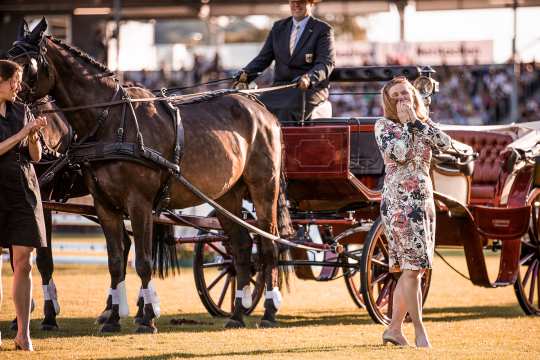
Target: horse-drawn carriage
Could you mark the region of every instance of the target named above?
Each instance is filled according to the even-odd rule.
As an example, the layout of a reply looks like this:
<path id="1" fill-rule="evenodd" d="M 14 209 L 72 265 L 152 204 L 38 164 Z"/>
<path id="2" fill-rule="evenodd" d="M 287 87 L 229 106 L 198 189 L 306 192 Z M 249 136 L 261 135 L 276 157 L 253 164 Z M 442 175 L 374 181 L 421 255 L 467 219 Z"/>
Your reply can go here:
<path id="1" fill-rule="evenodd" d="M 286 154 L 287 191 L 293 223 L 298 232 L 294 241 L 304 244 L 325 244 L 329 248 L 346 250 L 317 253 L 313 250 L 291 249 L 291 259 L 279 261 L 282 266 L 294 266 L 297 277 L 304 280 L 327 281 L 343 277 L 352 299 L 360 308 L 365 307 L 375 322 L 388 323 L 391 317 L 392 294 L 397 280 L 389 271 L 386 241 L 379 215 L 380 192 L 384 175 L 384 165 L 373 134 L 375 118 L 334 118 L 313 118 L 307 126 L 283 126 Z M 437 209 L 436 247 L 464 248 L 471 282 L 478 286 L 493 287 L 513 285 L 520 305 L 527 315 L 540 315 L 540 306 L 537 292 L 539 285 L 540 242 L 538 237 L 540 197 L 537 179 L 536 157 L 540 154 L 540 127 L 537 122 L 497 126 L 441 126 L 455 140 L 452 149 L 445 153 L 435 155 L 431 170 Z M 367 67 L 352 69 L 335 69 L 333 81 L 359 82 L 388 80 L 397 75 L 405 75 L 412 81 L 420 78 L 420 87 L 428 81 L 431 69 L 416 67 Z M 208 290 L 217 285 L 211 280 L 206 288 L 200 268 L 209 265 L 197 260 L 193 265 L 201 299 L 211 314 L 227 314 L 220 297 L 215 301 Z M 484 256 L 485 250 L 500 251 L 500 267 L 496 281 L 490 281 Z M 431 270 L 422 277 L 423 300 L 427 297 L 431 279 Z M 195 258 L 202 259 L 203 246 L 198 246 Z M 424 90 L 426 98 L 433 94 Z"/>
<path id="2" fill-rule="evenodd" d="M 241 91 L 193 96 L 148 97 L 105 82 L 97 83 L 112 94 L 109 102 L 98 104 L 78 104 L 64 91 L 69 85 L 58 74 L 62 55 L 75 58 L 79 65 L 87 61 L 96 78 L 83 80 L 93 82 L 105 70 L 65 45 L 34 31 L 21 39 L 9 54 L 26 66 L 25 78 L 28 85 L 40 90 L 39 85 L 66 97 L 64 111 L 88 111 L 98 115 L 90 125 L 79 122 L 84 117 L 72 118 L 71 123 L 86 134 L 54 166 L 59 170 L 62 159 L 75 160 L 86 173 L 87 183 L 99 205 L 95 207 L 45 200 L 44 209 L 99 216 L 108 237 L 115 239 L 109 265 L 115 275 L 108 304 L 107 331 L 119 330 L 118 317 L 126 313 L 122 308 L 122 251 L 129 250 L 129 237 L 120 224 L 128 216 L 132 219 L 134 234 L 148 241 L 148 225 L 157 224 L 190 226 L 200 230 L 200 235 L 175 239 L 176 244 L 195 243 L 194 272 L 198 294 L 211 315 L 232 316 L 233 326 L 242 325 L 238 313 L 251 313 L 265 292 L 265 314 L 260 325 L 272 325 L 280 300 L 268 278 L 273 272 L 258 263 L 270 249 L 264 241 L 249 242 L 240 249 L 234 243 L 249 231 L 277 243 L 284 254 L 277 263 L 284 270 L 294 267 L 298 278 L 325 281 L 342 277 L 356 305 L 367 308 L 374 321 L 388 322 L 392 311 L 392 293 L 397 280 L 389 273 L 386 241 L 379 218 L 380 191 L 384 175 L 384 166 L 373 135 L 375 118 L 314 118 L 302 126 L 283 126 L 288 208 L 295 234 L 286 239 L 276 235 L 277 230 L 266 205 L 257 194 L 257 185 L 250 189 L 250 197 L 255 203 L 256 211 L 236 211 L 234 217 L 211 198 L 205 196 L 178 172 L 178 135 L 183 132 L 177 121 L 172 135 L 163 143 L 170 144 L 156 152 L 144 146 L 142 134 L 156 144 L 156 134 L 147 131 L 148 122 L 137 123 L 137 117 L 147 114 L 132 105 L 177 100 L 186 125 L 194 124 L 190 112 L 193 107 L 222 127 L 221 119 L 233 113 L 241 127 L 242 107 L 256 106 L 244 100 L 236 100 Z M 471 281 L 476 285 L 493 287 L 514 284 L 520 304 L 527 314 L 540 314 L 540 306 L 537 292 L 540 287 L 540 242 L 538 235 L 539 180 L 536 168 L 539 136 L 534 124 L 489 127 L 450 127 L 446 130 L 463 144 L 456 142 L 449 152 L 437 155 L 432 168 L 437 210 L 437 245 L 464 247 Z M 107 176 L 130 162 L 142 163 L 151 161 L 150 168 L 164 169 L 159 190 L 160 202 L 180 188 L 194 193 L 188 200 L 200 197 L 215 207 L 218 218 L 188 216 L 161 209 L 143 217 L 134 201 L 111 200 L 110 189 L 115 189 L 129 200 L 131 195 L 122 187 L 144 182 L 155 173 L 146 172 L 140 177 L 129 175 L 124 184 L 111 184 Z M 414 81 L 428 102 L 436 88 L 430 77 L 431 68 L 409 67 L 371 67 L 335 70 L 331 80 L 349 82 L 386 81 L 400 74 Z M 159 308 L 148 274 L 148 244 L 144 242 L 144 257 L 137 253 L 137 270 L 143 280 L 138 317 L 145 331 L 154 331 L 153 320 Z M 501 251 L 500 274 L 494 283 L 488 279 L 483 251 L 486 247 Z M 230 148 L 222 148 L 229 155 L 220 160 L 226 163 L 248 151 L 244 144 L 228 139 Z M 196 182 L 198 174 L 208 180 L 206 168 L 222 164 L 199 164 L 182 163 L 190 169 L 191 180 Z M 228 111 L 209 114 L 205 101 L 216 101 L 217 96 Z M 114 108 L 123 108 L 115 112 L 120 126 L 109 129 L 103 124 Z M 422 286 L 425 300 L 432 275 L 429 270 L 423 275 Z M 174 155 L 172 163 L 161 155 L 168 152 Z M 82 139 L 96 139 L 84 148 Z M 253 173 L 247 184 L 260 178 Z M 233 194 L 234 200 L 242 200 L 239 192 Z M 265 225 L 263 232 L 252 224 Z M 221 233 L 223 221 L 228 235 Z M 197 183 L 206 185 L 210 191 L 218 192 L 206 183 Z M 163 126 L 155 133 L 170 129 Z M 126 123 L 126 113 L 133 114 Z M 99 137 L 116 139 L 107 142 Z M 201 143 L 200 153 L 207 151 Z M 126 135 L 132 143 L 124 142 Z M 47 55 L 41 50 L 47 46 Z"/>

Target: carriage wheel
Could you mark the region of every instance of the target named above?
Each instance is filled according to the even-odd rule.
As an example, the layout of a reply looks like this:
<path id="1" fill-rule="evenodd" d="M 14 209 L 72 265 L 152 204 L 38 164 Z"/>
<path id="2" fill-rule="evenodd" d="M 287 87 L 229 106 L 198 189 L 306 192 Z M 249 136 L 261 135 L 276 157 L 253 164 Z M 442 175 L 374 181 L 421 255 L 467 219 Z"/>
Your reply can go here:
<path id="1" fill-rule="evenodd" d="M 355 304 L 360 308 L 365 308 L 365 306 L 361 289 L 361 276 L 360 265 L 356 259 L 346 258 L 348 263 L 356 264 L 359 266 L 356 268 L 343 268 L 344 279 L 348 291 Z M 362 246 L 356 244 L 346 245 L 346 251 L 350 253 L 359 257 L 362 255 Z"/>
<path id="2" fill-rule="evenodd" d="M 514 285 L 514 289 L 519 303 L 521 307 L 527 315 L 540 315 L 540 222 L 540 194 L 532 203 L 530 224 L 528 234 L 524 235 L 521 240 L 520 268 L 518 273 L 518 277 Z"/>
<path id="3" fill-rule="evenodd" d="M 343 257 L 343 261 L 349 264 L 353 264 L 357 267 L 351 268 L 342 268 L 345 283 L 348 291 L 355 304 L 360 308 L 365 308 L 361 287 L 361 270 L 359 261 L 348 257 Z M 345 251 L 359 258 L 362 256 L 363 248 L 363 244 L 355 243 L 345 244 Z M 362 226 L 346 230 L 341 234 L 337 236 L 338 241 L 344 238 L 354 237 L 365 231 Z"/>
<path id="4" fill-rule="evenodd" d="M 361 289 L 366 308 L 374 321 L 383 324 L 389 324 L 392 316 L 392 306 L 394 289 L 397 284 L 397 279 L 389 270 L 388 246 L 386 236 L 384 235 L 383 226 L 379 217 L 373 224 L 366 238 L 363 249 L 362 260 L 360 265 Z M 431 278 L 431 270 L 427 270 L 423 276 L 421 282 L 424 304 L 428 294 Z"/>
<path id="5" fill-rule="evenodd" d="M 230 317 L 234 310 L 236 282 L 236 273 L 233 262 L 233 258 L 227 246 L 222 242 L 214 242 L 210 243 L 196 243 L 194 250 L 193 268 L 196 287 L 201 301 L 211 316 L 219 317 Z M 252 290 L 252 306 L 245 311 L 245 315 L 249 315 L 256 307 L 264 291 L 264 283 L 262 273 L 258 271 L 253 261 L 252 262 L 251 278 L 250 282 L 254 287 Z M 257 256 L 256 245 L 253 244 L 252 258 Z M 211 212 L 208 216 L 215 216 L 215 212 Z"/>

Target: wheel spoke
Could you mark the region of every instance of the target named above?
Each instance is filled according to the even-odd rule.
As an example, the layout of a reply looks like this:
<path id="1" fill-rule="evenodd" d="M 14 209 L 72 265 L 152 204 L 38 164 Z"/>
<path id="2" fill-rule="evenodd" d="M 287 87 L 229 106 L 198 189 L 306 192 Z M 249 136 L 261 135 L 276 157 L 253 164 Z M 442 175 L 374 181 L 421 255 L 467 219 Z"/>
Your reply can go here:
<path id="1" fill-rule="evenodd" d="M 230 256 L 224 252 L 212 243 L 208 243 L 208 246 L 212 248 L 213 249 L 218 253 L 224 258 L 228 258 Z"/>
<path id="2" fill-rule="evenodd" d="M 388 255 L 388 250 L 385 243 L 383 241 L 379 241 L 377 245 L 385 257 L 389 256 Z"/>
<path id="3" fill-rule="evenodd" d="M 231 279 L 231 275 L 229 273 L 226 278 L 225 284 L 220 295 L 218 302 L 218 306 L 220 309 L 222 305 L 226 294 L 228 290 Z"/>
<path id="4" fill-rule="evenodd" d="M 533 262 L 528 268 L 523 279 L 522 284 L 523 289 L 525 289 L 527 283 L 530 275 L 532 271 L 536 264 L 537 259 L 536 261 L 535 259 Z"/>
<path id="5" fill-rule="evenodd" d="M 210 284 L 207 288 L 208 293 L 220 280 L 225 275 L 230 271 L 227 269 L 225 269 L 220 272 L 220 273 Z"/>
<path id="6" fill-rule="evenodd" d="M 387 277 L 388 277 L 389 273 L 384 273 L 380 275 L 377 278 L 372 281 L 372 285 L 373 284 L 377 283 L 381 281 Z"/>
<path id="7" fill-rule="evenodd" d="M 220 262 L 215 262 L 207 263 L 203 264 L 202 268 L 207 268 L 218 267 L 227 264 L 232 264 L 232 260 L 228 259 Z"/>
<path id="8" fill-rule="evenodd" d="M 527 255 L 523 258 L 520 260 L 520 265 L 522 265 L 532 258 L 532 257 L 536 254 L 532 253 L 528 255 Z"/>
<path id="9" fill-rule="evenodd" d="M 529 241 L 523 241 L 522 239 L 522 245 L 524 245 L 532 249 L 536 250 L 537 246 L 536 246 Z M 530 240 L 530 237 L 529 238 Z"/>
<path id="10" fill-rule="evenodd" d="M 389 268 L 389 265 L 386 263 L 380 260 L 373 258 L 372 257 L 371 262 L 372 262 L 380 266 L 387 268 Z"/>
<path id="11" fill-rule="evenodd" d="M 535 288 L 536 283 L 536 279 L 538 275 L 538 264 L 536 261 L 535 264 L 531 279 L 531 283 L 529 297 L 529 303 L 532 304 L 533 304 L 534 300 Z"/>
<path id="12" fill-rule="evenodd" d="M 386 297 L 391 286 L 392 279 L 388 279 L 384 284 L 384 285 L 379 293 L 379 295 L 376 301 L 376 305 L 380 307 L 383 301 Z"/>

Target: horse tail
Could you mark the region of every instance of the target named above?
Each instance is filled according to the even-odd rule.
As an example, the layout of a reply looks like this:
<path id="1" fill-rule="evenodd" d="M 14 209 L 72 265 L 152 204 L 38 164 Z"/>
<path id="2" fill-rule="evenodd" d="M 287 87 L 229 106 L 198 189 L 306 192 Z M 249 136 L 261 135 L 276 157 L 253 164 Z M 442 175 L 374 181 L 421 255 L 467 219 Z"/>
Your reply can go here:
<path id="1" fill-rule="evenodd" d="M 179 262 L 176 246 L 176 241 L 174 235 L 174 229 L 173 225 L 158 224 L 154 224 L 153 231 L 152 251 L 153 267 L 153 273 L 158 275 L 162 279 L 168 276 L 170 270 L 174 276 L 180 267 L 180 260 Z"/>
<path id="2" fill-rule="evenodd" d="M 277 216 L 279 236 L 287 238 L 293 235 L 295 231 L 293 227 L 291 218 L 287 204 L 287 200 L 286 191 L 287 182 L 285 172 L 285 166 L 282 155 L 281 169 L 280 174 L 280 184 L 279 188 L 277 209 L 278 213 Z"/>
<path id="3" fill-rule="evenodd" d="M 278 225 L 278 229 L 280 237 L 287 238 L 295 234 L 289 210 L 287 204 L 286 188 L 287 184 L 285 169 L 284 156 L 282 155 L 280 174 L 280 184 L 279 189 L 277 210 L 278 212 L 277 217 Z M 286 265 L 278 267 L 279 285 L 280 289 L 285 285 L 288 291 L 290 290 L 290 276 L 294 271 L 294 267 Z M 278 261 L 283 261 L 290 260 L 290 248 L 278 245 Z"/>

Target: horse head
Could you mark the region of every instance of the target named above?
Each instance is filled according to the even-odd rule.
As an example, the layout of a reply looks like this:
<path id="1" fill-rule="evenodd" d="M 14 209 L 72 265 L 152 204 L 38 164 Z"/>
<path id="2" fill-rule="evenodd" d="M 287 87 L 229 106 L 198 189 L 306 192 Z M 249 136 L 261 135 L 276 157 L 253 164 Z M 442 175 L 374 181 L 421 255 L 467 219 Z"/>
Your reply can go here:
<path id="1" fill-rule="evenodd" d="M 45 32 L 48 26 L 46 18 L 42 18 L 42 20 L 35 26 L 33 30 L 29 31 L 27 22 L 23 20 L 19 28 L 16 40 L 7 52 L 7 58 L 16 62 L 23 67 L 23 89 L 18 96 L 25 102 L 30 103 L 42 98 L 50 92 L 54 85 L 54 79 L 53 72 L 45 56 L 46 52 L 45 43 Z"/>

